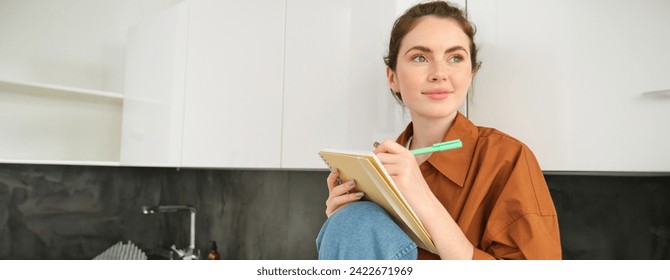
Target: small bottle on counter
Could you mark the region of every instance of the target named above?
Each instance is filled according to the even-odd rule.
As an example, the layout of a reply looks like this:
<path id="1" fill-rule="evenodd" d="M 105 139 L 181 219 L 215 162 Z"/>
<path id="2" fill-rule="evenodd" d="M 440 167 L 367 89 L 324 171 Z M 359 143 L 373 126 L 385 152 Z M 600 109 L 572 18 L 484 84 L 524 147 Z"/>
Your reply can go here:
<path id="1" fill-rule="evenodd" d="M 207 257 L 208 260 L 218 260 L 220 259 L 220 255 L 219 255 L 217 246 L 215 241 L 210 241 L 210 250 Z"/>

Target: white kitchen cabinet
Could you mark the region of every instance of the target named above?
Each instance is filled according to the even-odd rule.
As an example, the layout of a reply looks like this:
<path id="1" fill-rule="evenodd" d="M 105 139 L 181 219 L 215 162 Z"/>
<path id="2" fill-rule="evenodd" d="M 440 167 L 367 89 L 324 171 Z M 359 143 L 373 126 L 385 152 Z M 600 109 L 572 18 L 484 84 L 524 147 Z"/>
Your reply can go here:
<path id="1" fill-rule="evenodd" d="M 547 171 L 646 172 L 670 172 L 670 131 L 667 124 L 670 120 L 670 26 L 670 3 L 662 0 L 637 2 L 633 1 L 596 1 L 556 0 L 550 1 L 509 0 L 468 1 L 468 11 L 478 30 L 477 39 L 483 64 L 475 79 L 473 100 L 469 107 L 469 116 L 476 124 L 495 127 L 525 142 L 535 153 L 543 169 Z"/>
<path id="2" fill-rule="evenodd" d="M 123 108 L 123 117 L 120 164 L 126 166 L 162 166 L 177 167 L 181 165 L 182 151 L 183 112 L 186 58 L 187 54 L 188 2 L 182 2 L 131 28 L 128 33 L 128 40 L 126 64 L 125 97 Z"/>
<path id="3" fill-rule="evenodd" d="M 261 1 L 238 1 L 192 0 L 189 13 L 188 55 L 186 70 L 182 167 L 195 167 L 280 168 L 280 151 L 284 53 L 284 1 L 269 0 Z"/>
<path id="4" fill-rule="evenodd" d="M 130 37 L 131 50 L 136 54 L 129 57 L 127 103 L 124 110 L 122 165 L 130 165 L 235 168 L 280 168 L 280 154 L 284 53 L 284 2 L 271 0 L 261 1 L 231 1 L 191 0 L 182 3 L 136 28 L 137 34 Z"/>
<path id="5" fill-rule="evenodd" d="M 126 40 L 127 28 L 142 19 L 168 7 L 180 0 L 150 0 L 136 1 L 103 0 L 93 1 L 65 0 L 54 1 L 23 0 L 19 1 L 0 1 L 0 132 L 0 163 L 96 165 L 119 166 L 120 155 Z"/>
<path id="6" fill-rule="evenodd" d="M 406 1 L 368 0 L 364 1 L 339 1 L 287 0 L 286 53 L 282 147 L 282 168 L 323 169 L 327 167 L 317 153 L 324 147 L 371 150 L 373 142 L 396 138 L 406 125 L 409 118 L 409 113 L 404 114 L 400 105 L 395 102 L 389 90 L 383 59 L 387 52 L 389 35 L 394 19 L 408 7 Z"/>

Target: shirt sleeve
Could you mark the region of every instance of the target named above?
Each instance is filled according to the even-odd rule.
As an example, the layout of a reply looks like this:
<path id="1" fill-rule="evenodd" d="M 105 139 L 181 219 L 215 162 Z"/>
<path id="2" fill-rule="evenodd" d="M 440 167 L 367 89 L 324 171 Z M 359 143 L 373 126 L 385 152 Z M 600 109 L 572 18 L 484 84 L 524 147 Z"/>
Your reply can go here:
<path id="1" fill-rule="evenodd" d="M 475 249 L 472 259 L 561 259 L 561 249 L 557 215 L 545 180 L 538 163 L 530 150 L 524 146 L 516 162 L 509 170 L 509 175 L 504 182 L 500 182 L 501 188 L 497 199 L 491 211 L 479 249 Z"/>

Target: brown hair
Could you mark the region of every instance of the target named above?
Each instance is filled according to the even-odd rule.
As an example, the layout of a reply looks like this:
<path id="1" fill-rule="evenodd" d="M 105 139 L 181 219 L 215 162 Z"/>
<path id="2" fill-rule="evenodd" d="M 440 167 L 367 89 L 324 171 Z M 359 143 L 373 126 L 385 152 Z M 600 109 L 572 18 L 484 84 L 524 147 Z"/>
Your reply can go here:
<path id="1" fill-rule="evenodd" d="M 393 26 L 390 37 L 388 54 L 384 57 L 384 61 L 387 66 L 395 72 L 397 59 L 401 42 L 405 35 L 411 31 L 416 25 L 418 20 L 424 16 L 433 16 L 455 20 L 460 26 L 469 39 L 470 43 L 470 57 L 473 73 L 479 69 L 481 63 L 477 61 L 477 49 L 473 39 L 476 32 L 476 28 L 466 17 L 465 13 L 458 7 L 443 1 L 435 1 L 426 3 L 418 4 L 412 7 L 396 20 Z"/>

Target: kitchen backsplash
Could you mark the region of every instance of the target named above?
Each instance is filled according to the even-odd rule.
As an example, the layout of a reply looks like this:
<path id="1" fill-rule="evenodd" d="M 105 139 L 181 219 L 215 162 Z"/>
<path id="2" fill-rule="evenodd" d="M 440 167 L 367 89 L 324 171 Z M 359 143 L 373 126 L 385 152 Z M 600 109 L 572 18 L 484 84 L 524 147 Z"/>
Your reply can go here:
<path id="1" fill-rule="evenodd" d="M 179 248 L 187 248 L 189 240 L 189 216 L 187 212 L 142 214 L 142 205 L 193 205 L 196 209 L 196 246 L 205 257 L 210 241 L 216 241 L 222 259 L 315 259 L 317 255 L 314 240 L 326 217 L 324 213 L 327 190 L 325 185 L 326 171 L 283 171 L 155 168 L 0 164 L 0 259 L 91 259 L 119 241 L 130 241 L 149 254 L 165 253 L 173 243 Z M 670 176 L 602 176 L 546 175 L 559 216 L 564 259 L 670 259 Z"/>
<path id="2" fill-rule="evenodd" d="M 326 172 L 237 171 L 225 170 L 178 170 L 170 168 L 141 168 L 30 165 L 0 165 L 0 259 L 91 259 L 119 241 L 130 241 L 148 253 L 170 248 L 175 242 L 177 248 L 187 248 L 189 241 L 189 212 L 142 214 L 142 205 L 193 205 L 196 209 L 196 246 L 204 257 L 209 249 L 209 241 L 216 241 L 222 259 L 310 259 L 316 257 L 314 239 L 325 218 L 324 203 L 327 191 L 324 185 Z"/>

